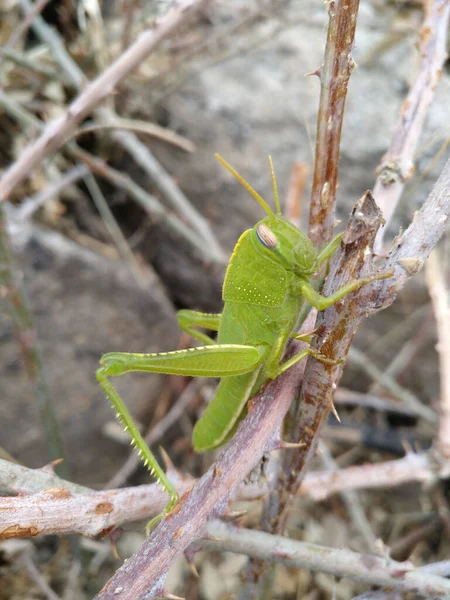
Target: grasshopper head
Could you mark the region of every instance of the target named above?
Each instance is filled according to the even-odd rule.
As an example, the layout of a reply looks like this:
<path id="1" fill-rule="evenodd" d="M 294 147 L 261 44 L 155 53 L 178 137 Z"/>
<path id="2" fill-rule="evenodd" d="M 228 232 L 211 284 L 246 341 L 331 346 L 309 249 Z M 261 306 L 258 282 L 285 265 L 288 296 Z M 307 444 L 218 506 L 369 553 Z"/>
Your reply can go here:
<path id="1" fill-rule="evenodd" d="M 299 278 L 304 279 L 308 279 L 313 275 L 316 270 L 316 263 L 317 253 L 310 239 L 294 225 L 280 215 L 276 214 L 274 218 L 267 217 L 255 225 L 252 231 L 252 237 L 254 244 L 258 249 L 260 253 L 265 255 L 273 261 L 278 262 L 285 270 L 290 271 Z"/>
<path id="2" fill-rule="evenodd" d="M 282 216 L 273 165 L 270 155 L 269 160 L 273 189 L 277 211 L 276 215 L 262 197 L 220 156 L 215 156 L 238 180 L 251 194 L 265 211 L 268 216 L 256 224 L 252 231 L 252 240 L 259 253 L 280 264 L 285 270 L 290 271 L 302 279 L 309 279 L 316 270 L 316 263 L 317 253 L 310 239 L 295 226 Z"/>

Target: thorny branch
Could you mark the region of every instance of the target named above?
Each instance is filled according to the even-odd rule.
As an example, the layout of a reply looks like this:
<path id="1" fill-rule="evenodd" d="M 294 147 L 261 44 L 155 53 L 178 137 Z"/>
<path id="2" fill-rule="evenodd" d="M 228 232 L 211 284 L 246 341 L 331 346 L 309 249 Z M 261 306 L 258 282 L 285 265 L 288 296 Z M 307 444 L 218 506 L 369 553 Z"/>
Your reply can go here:
<path id="1" fill-rule="evenodd" d="M 405 186 L 414 173 L 414 157 L 425 119 L 439 81 L 447 55 L 446 47 L 450 13 L 450 2 L 446 0 L 426 0 L 423 4 L 425 12 L 425 20 L 420 31 L 420 60 L 417 76 L 401 108 L 398 120 L 393 130 L 390 145 L 377 170 L 378 175 L 373 192 L 374 196 L 386 222 L 386 226 L 380 229 L 376 239 L 374 249 L 376 253 L 380 253 L 383 246 L 383 238 Z"/>
<path id="2" fill-rule="evenodd" d="M 97 492 L 60 478 L 50 469 L 30 469 L 0 459 L 0 487 L 10 493 L 20 494 L 20 497 L 0 497 L 0 509 L 3 515 L 0 530 L 0 538 L 15 537 L 26 537 L 31 529 L 35 536 L 52 534 L 77 533 L 84 535 L 98 535 L 106 529 L 123 523 L 149 519 L 163 510 L 166 504 L 166 496 L 156 484 L 152 484 Z M 349 467 L 338 471 L 316 471 L 307 473 L 298 494 L 320 502 L 334 494 L 353 490 L 389 488 L 413 482 L 431 484 L 438 480 L 450 477 L 450 463 L 440 460 L 435 452 L 410 453 L 401 459 Z M 265 483 L 241 483 L 231 495 L 233 501 L 247 501 L 261 498 L 273 487 L 270 476 Z M 167 472 L 181 497 L 195 481 L 172 469 Z M 106 511 L 97 510 L 96 506 L 107 507 Z"/>
<path id="3" fill-rule="evenodd" d="M 358 327 L 368 315 L 392 303 L 397 293 L 405 284 L 407 279 L 421 268 L 425 259 L 444 231 L 448 216 L 449 165 L 447 164 L 433 191 L 420 213 L 402 237 L 398 239 L 390 257 L 380 266 L 380 270 L 395 269 L 395 276 L 371 288 L 379 288 L 376 302 L 366 295 L 372 291 L 366 287 L 343 307 L 335 305 L 319 315 L 317 326 L 323 327 L 326 333 L 318 340 L 317 347 L 326 355 L 345 357 Z M 272 522 L 269 531 L 282 532 L 284 527 L 284 518 L 279 518 L 282 509 L 290 506 L 306 470 L 306 466 L 316 451 L 319 430 L 330 410 L 334 391 L 341 374 L 341 368 L 328 369 L 318 365 L 317 361 L 308 361 L 299 402 L 299 413 L 291 419 L 297 425 L 290 433 L 290 440 L 302 439 L 307 445 L 286 458 L 282 480 L 273 500 L 272 515 L 279 515 Z M 359 264 L 353 267 L 347 263 L 345 253 L 336 256 L 324 289 L 325 296 L 331 294 L 349 278 L 358 277 L 363 273 L 364 257 L 359 256 Z M 431 10 L 431 14 L 435 15 L 436 27 L 428 30 L 432 46 L 441 46 L 442 31 L 441 20 L 447 24 L 448 15 L 441 2 L 437 0 L 440 11 Z M 375 237 L 382 221 L 379 213 L 373 224 Z M 419 77 L 427 80 L 428 74 L 421 69 Z M 370 248 L 369 239 L 357 241 Z M 437 216 L 438 221 L 433 228 L 431 221 Z M 312 207 L 312 215 L 318 215 L 317 208 Z M 358 218 L 358 212 L 353 211 L 353 218 Z M 338 154 L 334 159 L 337 171 Z M 329 33 L 327 44 L 333 39 Z M 432 238 L 422 243 L 423 237 Z M 316 217 L 311 217 L 310 225 Z M 402 246 L 407 238 L 408 244 Z M 433 217 L 433 210 L 438 211 Z M 422 63 L 422 69 L 427 63 Z"/>
<path id="4" fill-rule="evenodd" d="M 206 527 L 207 539 L 195 543 L 195 549 L 206 548 L 243 553 L 270 561 L 351 578 L 368 584 L 390 586 L 398 590 L 427 590 L 428 595 L 450 591 L 450 582 L 440 577 L 428 575 L 424 569 L 417 569 L 410 563 L 400 563 L 371 555 L 362 555 L 354 552 L 299 542 L 254 531 L 237 528 L 212 520 Z M 60 534 L 74 532 L 92 536 L 106 534 L 118 522 L 127 522 L 148 517 L 149 505 L 158 512 L 165 504 L 164 494 L 154 486 L 142 486 L 124 490 L 72 495 L 65 487 L 54 488 L 33 496 L 15 498 L 16 515 L 11 511 L 11 523 L 4 532 L 10 537 L 16 537 L 40 535 L 40 528 L 45 528 L 47 533 Z M 28 514 L 34 516 L 29 526 L 25 527 L 21 518 L 23 506 L 28 503 Z M 191 482 L 178 480 L 177 488 L 181 492 L 187 491 Z M 0 507 L 3 515 L 5 507 L 0 499 Z M 444 566 L 449 571 L 448 561 Z"/>
<path id="5" fill-rule="evenodd" d="M 147 594 L 160 595 L 165 593 L 164 581 L 168 568 L 175 558 L 189 547 L 191 543 L 205 536 L 207 521 L 226 513 L 229 496 L 234 489 L 258 463 L 264 452 L 283 445 L 274 432 L 278 432 L 292 398 L 298 387 L 299 377 L 305 365 L 300 362 L 271 383 L 252 400 L 248 416 L 242 423 L 235 435 L 214 464 L 180 500 L 174 511 L 158 526 L 138 552 L 129 559 L 124 567 L 120 568 L 96 597 L 96 600 L 136 600 Z"/>
<path id="6" fill-rule="evenodd" d="M 277 482 L 266 503 L 263 518 L 263 529 L 271 533 L 284 534 L 285 520 L 299 488 L 301 476 L 305 474 L 306 466 L 316 453 L 320 429 L 331 409 L 334 388 L 342 374 L 342 365 L 332 366 L 326 365 L 324 369 L 318 368 L 315 361 L 308 360 L 298 402 L 293 404 L 289 413 L 289 421 L 292 425 L 288 433 L 290 442 L 301 441 L 303 446 L 284 456 Z M 327 297 L 351 280 L 368 274 L 373 267 L 371 251 L 376 234 L 381 222 L 381 217 L 370 191 L 366 192 L 353 210 L 339 250 L 330 270 L 323 293 Z M 357 293 L 351 294 L 343 301 L 319 314 L 316 326 L 320 328 L 316 348 L 326 356 L 343 359 L 346 355 L 354 334 L 360 323 L 377 304 L 377 289 L 380 283 L 365 286 Z M 267 565 L 258 561 L 252 561 L 252 568 L 247 569 L 248 587 L 256 587 L 260 590 L 268 585 L 265 573 Z M 300 412 L 295 412 L 297 405 Z"/>
<path id="7" fill-rule="evenodd" d="M 309 229 L 309 236 L 317 247 L 323 246 L 332 237 L 334 225 L 340 142 L 346 96 L 349 79 L 355 67 L 351 54 L 356 26 L 359 0 L 334 0 L 328 2 L 329 22 L 324 64 L 317 72 L 321 83 L 321 92 L 317 128 L 314 174 L 311 201 Z"/>
<path id="8" fill-rule="evenodd" d="M 367 584 L 393 588 L 397 591 L 413 591 L 427 598 L 445 596 L 450 593 L 450 581 L 439 576 L 426 573 L 423 569 L 417 569 L 409 562 L 400 563 L 379 556 L 360 554 L 347 550 L 335 548 L 327 548 L 314 544 L 290 540 L 284 537 L 270 535 L 260 531 L 240 529 L 218 522 L 213 522 L 208 527 L 208 534 L 220 538 L 217 542 L 213 540 L 199 543 L 200 547 L 204 547 L 248 554 L 261 560 L 281 563 L 287 566 L 306 568 L 310 570 L 330 573 L 340 577 L 345 576 Z M 448 560 L 446 566 L 449 570 Z"/>
<path id="9" fill-rule="evenodd" d="M 406 231 L 396 241 L 392 250 L 380 267 L 383 271 L 393 269 L 395 274 L 388 279 L 364 288 L 342 305 L 334 305 L 319 315 L 319 324 L 325 332 L 317 344 L 321 352 L 329 356 L 345 357 L 357 328 L 367 316 L 390 305 L 409 278 L 421 269 L 425 260 L 444 232 L 450 212 L 450 164 L 449 160 L 426 202 Z M 307 444 L 289 457 L 283 472 L 287 473 L 286 492 L 281 498 L 280 504 L 285 516 L 274 521 L 273 531 L 282 532 L 287 509 L 291 504 L 305 474 L 307 464 L 315 452 L 320 428 L 331 408 L 333 393 L 341 374 L 341 367 L 327 367 L 317 361 L 308 361 L 301 393 L 301 410 L 297 420 L 293 439 L 301 439 Z M 370 238 L 362 239 L 358 230 L 358 222 L 364 214 L 373 220 L 371 236 L 375 235 L 381 219 L 373 200 L 365 207 L 367 195 L 353 213 L 354 231 L 348 229 L 343 239 L 344 247 L 338 252 L 324 289 L 324 295 L 330 295 L 348 279 L 362 274 L 366 263 L 364 256 L 366 246 L 370 246 Z M 346 243 L 354 244 L 362 242 L 361 253 L 355 264 L 347 253 Z"/>
<path id="10" fill-rule="evenodd" d="M 355 66 L 351 53 L 354 41 L 359 5 L 359 0 L 333 0 L 327 4 L 329 17 L 324 63 L 315 73 L 320 77 L 321 91 L 317 124 L 314 172 L 312 188 L 308 234 L 317 248 L 331 240 L 334 228 L 337 185 L 341 134 L 348 83 Z M 274 522 L 279 518 L 281 495 L 289 478 L 280 471 L 278 483 L 266 499 L 261 518 L 261 529 L 271 532 Z M 271 585 L 270 574 L 266 577 L 264 564 L 256 560 L 250 560 L 246 570 L 247 588 L 244 594 L 257 596 L 262 594 L 262 590 Z M 286 433 L 291 441 L 303 440 L 303 433 L 296 428 L 297 415 L 294 403 L 289 412 L 290 418 Z"/>

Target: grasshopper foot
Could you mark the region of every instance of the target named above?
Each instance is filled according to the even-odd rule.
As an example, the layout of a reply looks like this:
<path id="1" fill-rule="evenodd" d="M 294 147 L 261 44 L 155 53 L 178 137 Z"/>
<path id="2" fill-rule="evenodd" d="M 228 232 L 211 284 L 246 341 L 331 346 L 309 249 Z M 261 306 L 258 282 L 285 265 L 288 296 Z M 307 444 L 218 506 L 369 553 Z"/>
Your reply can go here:
<path id="1" fill-rule="evenodd" d="M 172 511 L 176 504 L 178 500 L 178 495 L 171 497 L 171 498 L 169 503 L 164 510 L 149 521 L 146 525 L 145 529 L 146 537 L 149 537 L 151 531 L 157 523 L 165 519 Z"/>
<path id="2" fill-rule="evenodd" d="M 333 365 L 343 364 L 344 360 L 340 358 L 336 359 L 332 359 L 328 357 L 321 353 L 311 349 L 310 354 L 316 358 L 318 360 L 323 363 Z"/>

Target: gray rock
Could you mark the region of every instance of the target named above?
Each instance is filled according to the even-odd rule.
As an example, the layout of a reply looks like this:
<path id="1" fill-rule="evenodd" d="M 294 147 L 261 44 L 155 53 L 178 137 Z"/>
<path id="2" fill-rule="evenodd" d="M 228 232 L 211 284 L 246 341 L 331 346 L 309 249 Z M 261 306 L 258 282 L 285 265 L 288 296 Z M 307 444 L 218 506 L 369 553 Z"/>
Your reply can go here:
<path id="1" fill-rule="evenodd" d="M 103 482 L 112 474 L 129 451 L 128 447 L 106 438 L 101 432 L 105 424 L 114 419 L 113 413 L 95 378 L 95 371 L 102 353 L 113 351 L 153 352 L 176 349 L 180 337 L 174 311 L 155 273 L 150 268 L 144 271 L 144 287 L 140 288 L 135 282 L 127 266 L 119 262 L 102 258 L 55 233 L 33 227 L 20 240 L 20 250 L 15 258 L 23 279 L 37 332 L 66 451 L 74 479 L 89 485 Z M 2 382 L 2 398 L 0 404 L 0 444 L 17 459 L 29 467 L 39 467 L 49 461 L 34 396 L 23 369 L 6 300 L 0 298 L 0 378 Z M 116 378 L 114 383 L 125 402 L 137 419 L 148 422 L 161 390 L 162 376 L 142 374 Z"/>

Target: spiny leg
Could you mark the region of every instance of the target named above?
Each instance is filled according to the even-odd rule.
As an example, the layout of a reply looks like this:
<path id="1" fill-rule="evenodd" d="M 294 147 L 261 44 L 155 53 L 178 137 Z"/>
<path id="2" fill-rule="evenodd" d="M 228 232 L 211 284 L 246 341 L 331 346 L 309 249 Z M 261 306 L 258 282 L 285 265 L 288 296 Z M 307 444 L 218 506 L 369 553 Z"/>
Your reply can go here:
<path id="1" fill-rule="evenodd" d="M 147 523 L 146 529 L 147 535 L 154 525 L 173 509 L 178 500 L 178 493 L 160 466 L 155 457 L 143 439 L 124 403 L 108 379 L 108 368 L 102 367 L 97 370 L 96 375 L 98 382 L 114 408 L 117 417 L 121 422 L 131 438 L 131 442 L 137 450 L 144 464 L 157 481 L 169 495 L 169 502 L 163 511 Z"/>
<path id="2" fill-rule="evenodd" d="M 163 512 L 149 522 L 146 528 L 148 533 L 153 525 L 172 510 L 178 499 L 178 494 L 143 439 L 125 405 L 108 378 L 132 372 L 153 372 L 171 374 L 180 374 L 197 376 L 224 377 L 238 375 L 252 371 L 262 360 L 262 348 L 250 346 L 227 344 L 215 344 L 202 347 L 156 354 L 110 353 L 103 356 L 100 362 L 101 366 L 96 373 L 98 382 L 114 408 L 117 416 L 132 439 L 132 443 L 137 449 L 144 463 L 157 480 L 168 493 L 170 498 L 169 502 Z"/>
<path id="3" fill-rule="evenodd" d="M 195 328 L 200 327 L 214 331 L 218 331 L 220 322 L 221 314 L 216 314 L 204 313 L 187 309 L 184 309 L 177 312 L 177 318 L 180 328 L 195 339 L 197 339 L 205 344 L 215 344 L 216 342 L 211 337 Z"/>

